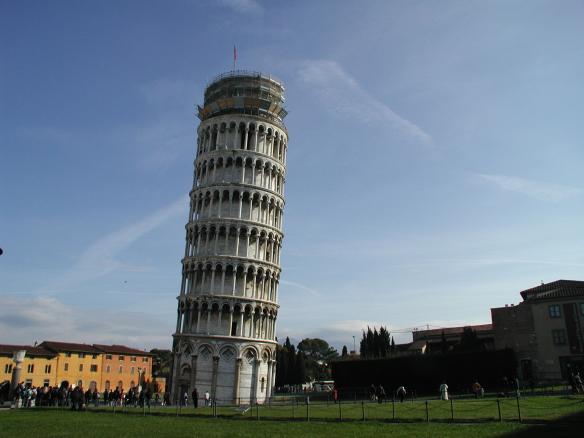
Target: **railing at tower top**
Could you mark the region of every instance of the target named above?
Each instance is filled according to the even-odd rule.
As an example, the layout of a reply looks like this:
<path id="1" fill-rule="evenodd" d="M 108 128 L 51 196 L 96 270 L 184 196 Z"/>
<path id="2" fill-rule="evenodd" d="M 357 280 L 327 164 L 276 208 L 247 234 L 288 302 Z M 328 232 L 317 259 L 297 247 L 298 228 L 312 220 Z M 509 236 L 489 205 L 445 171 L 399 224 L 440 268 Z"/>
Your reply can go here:
<path id="1" fill-rule="evenodd" d="M 269 80 L 284 88 L 283 82 L 278 78 L 272 75 L 262 73 L 257 71 L 247 70 L 231 70 L 231 71 L 220 74 L 216 76 L 206 83 L 206 88 L 207 88 L 214 83 L 226 78 L 245 77 Z"/>

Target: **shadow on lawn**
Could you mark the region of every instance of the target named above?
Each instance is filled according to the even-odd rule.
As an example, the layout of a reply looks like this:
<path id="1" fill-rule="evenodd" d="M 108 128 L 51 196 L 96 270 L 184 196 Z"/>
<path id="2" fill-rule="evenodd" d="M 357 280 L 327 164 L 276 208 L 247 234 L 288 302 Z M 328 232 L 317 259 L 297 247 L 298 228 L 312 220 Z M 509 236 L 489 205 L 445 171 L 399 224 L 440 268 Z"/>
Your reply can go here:
<path id="1" fill-rule="evenodd" d="M 551 420 L 546 422 L 538 421 L 520 430 L 500 435 L 500 438 L 522 438 L 545 437 L 576 437 L 584 435 L 584 411 L 561 417 L 555 420 Z"/>

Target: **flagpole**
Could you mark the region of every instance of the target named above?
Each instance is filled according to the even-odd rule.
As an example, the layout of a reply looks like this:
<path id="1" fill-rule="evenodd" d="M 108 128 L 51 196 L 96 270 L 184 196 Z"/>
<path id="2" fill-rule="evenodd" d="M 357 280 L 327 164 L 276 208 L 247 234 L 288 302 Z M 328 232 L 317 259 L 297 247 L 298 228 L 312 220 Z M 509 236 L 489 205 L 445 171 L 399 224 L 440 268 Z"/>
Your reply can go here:
<path id="1" fill-rule="evenodd" d="M 236 47 L 234 44 L 233 53 L 233 71 L 235 72 L 236 67 L 237 51 Z"/>

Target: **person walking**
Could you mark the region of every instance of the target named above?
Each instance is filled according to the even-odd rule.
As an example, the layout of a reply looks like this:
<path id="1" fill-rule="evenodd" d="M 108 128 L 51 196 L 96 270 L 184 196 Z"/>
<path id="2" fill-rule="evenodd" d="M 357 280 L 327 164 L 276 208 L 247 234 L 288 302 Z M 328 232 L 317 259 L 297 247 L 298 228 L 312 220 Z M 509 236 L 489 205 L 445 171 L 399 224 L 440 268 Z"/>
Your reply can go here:
<path id="1" fill-rule="evenodd" d="M 479 382 L 477 381 L 475 381 L 472 385 L 471 389 L 475 396 L 475 399 L 478 399 L 481 395 L 481 390 L 482 388 Z"/>
<path id="2" fill-rule="evenodd" d="M 209 406 L 210 404 L 210 395 L 209 391 L 205 391 L 204 398 L 205 396 L 205 406 Z"/>
<path id="3" fill-rule="evenodd" d="M 443 381 L 439 388 L 441 401 L 442 400 L 449 400 L 448 395 L 448 386 L 445 381 Z"/>
<path id="4" fill-rule="evenodd" d="M 192 397 L 194 408 L 197 409 L 198 407 L 198 392 L 197 388 L 194 388 L 192 392 Z"/>
<path id="5" fill-rule="evenodd" d="M 188 405 L 188 394 L 185 390 L 183 397 L 184 402 L 184 406 L 187 407 Z"/>
<path id="6" fill-rule="evenodd" d="M 396 391 L 396 395 L 400 402 L 401 403 L 403 403 L 406 396 L 406 390 L 404 386 L 400 386 Z"/>
<path id="7" fill-rule="evenodd" d="M 378 390 L 378 403 L 381 404 L 382 404 L 386 396 L 386 393 L 384 387 L 381 385 L 379 385 Z"/>

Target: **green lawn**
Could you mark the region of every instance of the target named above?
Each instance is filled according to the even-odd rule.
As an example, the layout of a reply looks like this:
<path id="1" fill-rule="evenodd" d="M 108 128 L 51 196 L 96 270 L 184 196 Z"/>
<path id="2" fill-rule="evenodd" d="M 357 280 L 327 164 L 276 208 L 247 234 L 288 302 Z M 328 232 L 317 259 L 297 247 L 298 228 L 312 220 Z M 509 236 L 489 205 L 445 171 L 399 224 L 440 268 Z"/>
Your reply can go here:
<path id="1" fill-rule="evenodd" d="M 584 399 L 573 397 L 534 397 L 520 399 L 523 423 L 518 423 L 516 399 L 501 400 L 502 423 L 498 422 L 498 411 L 495 399 L 458 401 L 453 403 L 456 423 L 451 423 L 451 403 L 434 400 L 427 403 L 430 423 L 426 423 L 426 402 L 395 404 L 397 424 L 390 421 L 393 417 L 392 404 L 350 403 L 341 405 L 342 422 L 338 421 L 338 405 L 314 404 L 309 406 L 311 421 L 306 422 L 306 405 L 259 407 L 260 421 L 257 421 L 257 410 L 253 408 L 244 413 L 233 408 L 217 408 L 218 418 L 212 418 L 212 408 L 181 409 L 177 416 L 176 408 L 154 408 L 144 416 L 141 408 L 116 409 L 115 415 L 111 408 L 90 409 L 86 412 L 75 412 L 65 409 L 25 409 L 0 411 L 0 437 L 32 436 L 55 437 L 82 436 L 86 437 L 167 436 L 171 437 L 222 436 L 335 436 L 382 436 L 389 435 L 397 437 L 462 437 L 467 438 L 493 436 L 578 436 L 584 427 Z M 361 421 L 365 410 L 366 422 Z M 294 415 L 295 421 L 288 421 Z"/>

